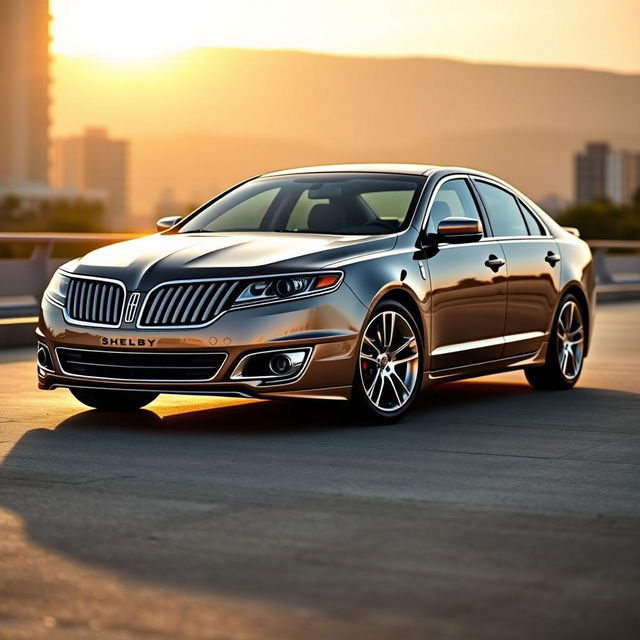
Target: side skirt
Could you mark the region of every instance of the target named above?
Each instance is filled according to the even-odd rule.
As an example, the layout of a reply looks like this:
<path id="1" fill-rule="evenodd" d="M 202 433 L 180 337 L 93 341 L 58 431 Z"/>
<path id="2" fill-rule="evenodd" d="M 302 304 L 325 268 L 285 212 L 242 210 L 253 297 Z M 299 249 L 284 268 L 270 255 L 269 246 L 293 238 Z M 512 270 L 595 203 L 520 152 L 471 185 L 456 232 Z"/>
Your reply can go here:
<path id="1" fill-rule="evenodd" d="M 425 372 L 423 383 L 423 388 L 435 385 L 441 382 L 459 380 L 493 374 L 520 369 L 530 366 L 543 365 L 546 355 L 548 341 L 545 341 L 537 351 L 525 354 L 457 367 L 430 371 Z"/>

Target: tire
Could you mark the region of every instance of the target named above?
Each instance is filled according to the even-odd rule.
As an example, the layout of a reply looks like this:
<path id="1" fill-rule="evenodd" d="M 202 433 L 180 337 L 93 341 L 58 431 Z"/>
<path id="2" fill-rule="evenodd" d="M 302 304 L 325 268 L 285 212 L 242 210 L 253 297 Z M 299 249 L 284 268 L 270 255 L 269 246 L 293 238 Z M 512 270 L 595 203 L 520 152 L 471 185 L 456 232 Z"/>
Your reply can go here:
<path id="1" fill-rule="evenodd" d="M 101 411 L 134 411 L 152 402 L 158 395 L 157 393 L 149 392 L 92 389 L 72 388 L 70 390 L 74 397 L 82 403 L 88 406 Z"/>
<path id="2" fill-rule="evenodd" d="M 582 371 L 584 360 L 584 352 L 586 332 L 583 308 L 577 298 L 572 294 L 568 294 L 562 298 L 555 317 L 547 350 L 545 362 L 543 366 L 525 368 L 525 375 L 528 381 L 534 388 L 544 390 L 563 390 L 572 388 L 578 380 Z"/>
<path id="3" fill-rule="evenodd" d="M 424 366 L 424 352 L 422 335 L 411 313 L 399 302 L 389 300 L 382 302 L 375 307 L 363 331 L 359 341 L 356 367 L 350 403 L 354 417 L 370 419 L 377 423 L 388 423 L 396 421 L 408 411 L 415 401 L 421 389 Z"/>

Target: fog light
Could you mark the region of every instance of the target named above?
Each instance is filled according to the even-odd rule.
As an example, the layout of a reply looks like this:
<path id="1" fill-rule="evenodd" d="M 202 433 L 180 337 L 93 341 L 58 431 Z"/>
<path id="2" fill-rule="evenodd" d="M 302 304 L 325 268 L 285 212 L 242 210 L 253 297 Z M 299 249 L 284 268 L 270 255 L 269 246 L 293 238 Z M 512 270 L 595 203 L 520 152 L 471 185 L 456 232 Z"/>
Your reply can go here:
<path id="1" fill-rule="evenodd" d="M 284 375 L 290 372 L 292 366 L 292 362 L 289 356 L 285 354 L 277 354 L 270 359 L 269 363 L 269 367 L 274 374 L 279 375 Z"/>
<path id="2" fill-rule="evenodd" d="M 46 371 L 50 372 L 54 372 L 53 361 L 50 352 L 48 348 L 44 343 L 38 342 L 37 349 L 37 362 L 40 368 Z"/>
<path id="3" fill-rule="evenodd" d="M 264 384 L 274 384 L 294 379 L 301 375 L 311 355 L 312 347 L 299 347 L 294 349 L 285 349 L 276 351 L 271 349 L 245 355 L 236 366 L 230 377 L 233 380 L 259 380 Z"/>

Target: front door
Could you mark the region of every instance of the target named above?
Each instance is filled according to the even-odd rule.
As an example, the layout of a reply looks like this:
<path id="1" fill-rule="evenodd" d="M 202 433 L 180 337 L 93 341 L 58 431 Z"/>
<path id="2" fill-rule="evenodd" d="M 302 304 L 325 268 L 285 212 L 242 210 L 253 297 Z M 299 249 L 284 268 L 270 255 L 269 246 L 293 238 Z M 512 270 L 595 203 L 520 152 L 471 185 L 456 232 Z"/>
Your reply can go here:
<path id="1" fill-rule="evenodd" d="M 486 236 L 482 241 L 462 244 L 441 243 L 426 260 L 431 282 L 431 328 L 429 349 L 431 370 L 453 369 L 500 358 L 503 350 L 503 337 L 506 317 L 507 281 L 506 259 L 500 243 Z M 460 177 L 447 179 L 440 183 L 428 213 L 427 232 L 435 233 L 439 222 L 445 217 L 460 216 L 480 219 L 486 227 L 466 178 Z"/>

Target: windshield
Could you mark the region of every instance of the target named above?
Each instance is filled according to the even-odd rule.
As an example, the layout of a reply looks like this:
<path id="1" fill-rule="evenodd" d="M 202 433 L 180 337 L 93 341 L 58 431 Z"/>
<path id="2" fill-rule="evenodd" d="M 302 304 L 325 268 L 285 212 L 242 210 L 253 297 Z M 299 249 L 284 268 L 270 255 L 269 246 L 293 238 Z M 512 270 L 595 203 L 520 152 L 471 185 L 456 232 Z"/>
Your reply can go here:
<path id="1" fill-rule="evenodd" d="M 277 232 L 353 235 L 384 234 L 394 233 L 408 226 L 425 178 L 420 176 L 366 173 L 331 173 L 327 174 L 306 174 L 261 178 L 249 181 L 217 199 L 192 216 L 179 228 L 178 233 L 210 232 Z"/>

